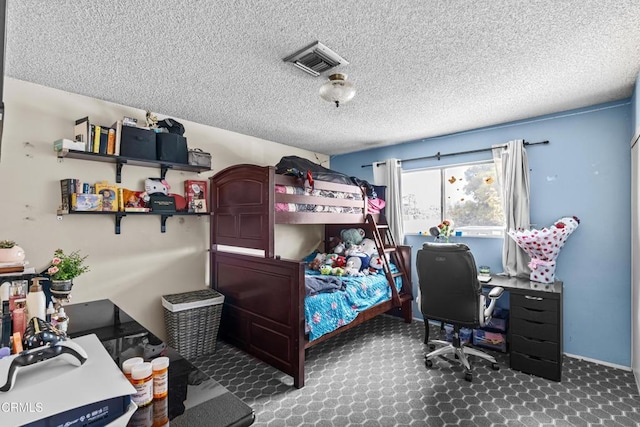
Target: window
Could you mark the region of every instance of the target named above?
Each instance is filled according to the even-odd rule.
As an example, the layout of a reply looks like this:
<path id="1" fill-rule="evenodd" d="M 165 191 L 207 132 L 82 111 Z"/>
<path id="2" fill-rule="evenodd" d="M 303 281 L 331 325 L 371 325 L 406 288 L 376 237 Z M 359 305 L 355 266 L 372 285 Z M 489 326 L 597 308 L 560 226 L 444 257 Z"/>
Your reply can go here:
<path id="1" fill-rule="evenodd" d="M 463 231 L 463 234 L 479 236 L 503 236 L 504 218 L 501 198 L 493 162 L 483 162 L 430 169 L 416 170 L 403 172 L 402 179 L 403 209 L 405 234 L 428 234 L 428 229 L 446 219 L 453 220 L 455 230 Z"/>

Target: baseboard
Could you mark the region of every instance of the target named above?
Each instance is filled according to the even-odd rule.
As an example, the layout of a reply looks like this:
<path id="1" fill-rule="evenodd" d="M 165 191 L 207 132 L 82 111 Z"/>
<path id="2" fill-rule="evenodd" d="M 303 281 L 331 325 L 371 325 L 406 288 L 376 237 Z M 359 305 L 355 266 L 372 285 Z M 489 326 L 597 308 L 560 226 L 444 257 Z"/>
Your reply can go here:
<path id="1" fill-rule="evenodd" d="M 599 360 L 577 355 L 572 354 L 568 353 L 563 354 L 574 359 L 582 360 L 590 362 L 597 364 L 619 369 L 626 371 L 633 372 L 636 382 L 639 392 L 640 390 L 640 370 L 633 371 L 631 367 L 616 364 Z M 435 321 L 429 321 L 430 324 L 437 326 L 441 322 Z M 421 322 L 424 322 L 424 320 L 413 316 L 413 320 Z"/>
<path id="2" fill-rule="evenodd" d="M 639 394 L 640 392 L 640 370 L 636 370 L 638 369 L 634 370 L 633 371 L 636 382 L 636 385 L 638 389 Z"/>
<path id="3" fill-rule="evenodd" d="M 603 361 L 582 356 L 566 353 L 564 355 L 569 357 L 594 363 L 627 371 L 632 372 L 632 367 L 615 364 L 608 362 Z M 638 377 L 636 374 L 636 382 L 638 381 Z"/>

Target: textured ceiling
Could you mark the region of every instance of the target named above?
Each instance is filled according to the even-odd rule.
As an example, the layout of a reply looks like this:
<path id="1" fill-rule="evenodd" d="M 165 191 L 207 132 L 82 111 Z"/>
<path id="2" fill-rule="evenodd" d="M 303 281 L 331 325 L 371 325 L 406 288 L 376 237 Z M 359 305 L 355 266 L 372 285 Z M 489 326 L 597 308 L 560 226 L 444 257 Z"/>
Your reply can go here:
<path id="1" fill-rule="evenodd" d="M 630 97 L 640 67 L 640 0 L 538 0 L 436 1 L 430 0 L 366 1 L 164 1 L 8 1 L 6 74 L 15 78 L 152 111 L 327 154 L 337 154 L 476 128 Z M 322 42 L 351 63 L 334 69 L 347 74 L 358 90 L 353 101 L 338 108 L 318 97 L 318 89 L 327 76 L 313 77 L 281 59 L 316 40 Z"/>

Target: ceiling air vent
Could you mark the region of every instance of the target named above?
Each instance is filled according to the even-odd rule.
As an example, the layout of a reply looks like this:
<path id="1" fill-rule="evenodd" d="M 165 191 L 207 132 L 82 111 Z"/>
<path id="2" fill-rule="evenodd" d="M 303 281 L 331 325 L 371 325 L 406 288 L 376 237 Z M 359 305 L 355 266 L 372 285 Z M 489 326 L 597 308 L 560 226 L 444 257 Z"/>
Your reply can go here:
<path id="1" fill-rule="evenodd" d="M 324 72 L 330 70 L 339 65 L 345 65 L 349 63 L 346 60 L 330 49 L 319 42 L 315 42 L 310 45 L 283 59 L 286 62 L 291 62 L 297 67 L 314 76 L 318 76 Z"/>

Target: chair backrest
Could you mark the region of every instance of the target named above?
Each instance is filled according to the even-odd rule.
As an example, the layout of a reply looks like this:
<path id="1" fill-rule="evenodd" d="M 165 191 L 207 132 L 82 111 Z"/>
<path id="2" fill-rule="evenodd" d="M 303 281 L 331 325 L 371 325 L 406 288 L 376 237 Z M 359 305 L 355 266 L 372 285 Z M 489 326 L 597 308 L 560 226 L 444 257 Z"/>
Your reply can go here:
<path id="1" fill-rule="evenodd" d="M 477 278 L 477 272 L 475 260 L 467 245 L 459 243 L 425 243 L 417 253 L 417 259 L 416 263 L 421 297 L 421 308 L 423 316 L 427 319 L 438 320 L 466 327 L 478 327 L 480 323 L 479 316 L 479 310 L 481 286 Z"/>

